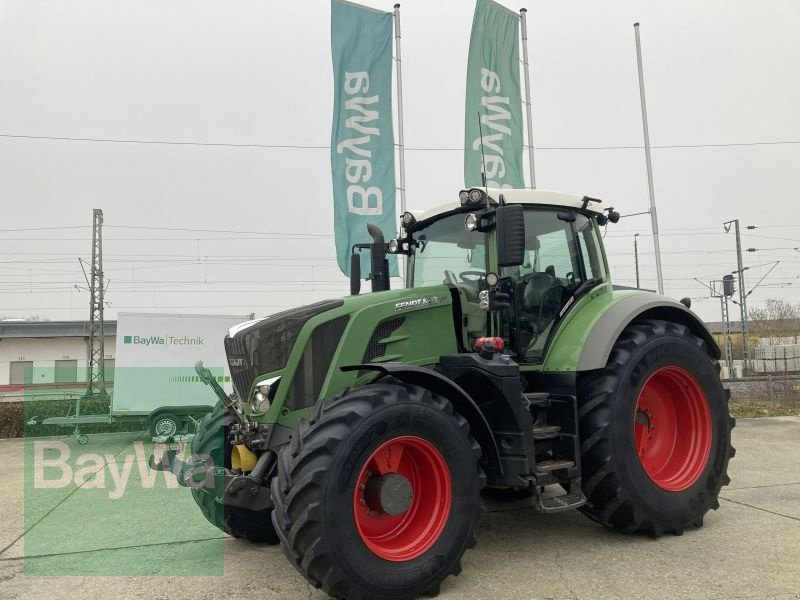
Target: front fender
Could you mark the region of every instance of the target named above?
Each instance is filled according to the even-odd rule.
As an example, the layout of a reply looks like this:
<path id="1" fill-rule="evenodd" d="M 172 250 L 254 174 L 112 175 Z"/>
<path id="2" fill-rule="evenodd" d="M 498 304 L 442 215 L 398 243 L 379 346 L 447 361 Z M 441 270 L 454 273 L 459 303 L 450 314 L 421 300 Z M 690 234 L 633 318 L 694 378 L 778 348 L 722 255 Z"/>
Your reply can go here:
<path id="1" fill-rule="evenodd" d="M 498 473 L 502 474 L 503 470 L 498 447 L 490 426 L 483 413 L 475 402 L 465 390 L 443 375 L 431 369 L 400 363 L 390 363 L 381 364 L 369 363 L 341 367 L 342 371 L 370 370 L 394 377 L 404 382 L 422 387 L 446 397 L 453 405 L 454 409 L 469 422 L 471 433 L 480 445 L 484 454 Z"/>

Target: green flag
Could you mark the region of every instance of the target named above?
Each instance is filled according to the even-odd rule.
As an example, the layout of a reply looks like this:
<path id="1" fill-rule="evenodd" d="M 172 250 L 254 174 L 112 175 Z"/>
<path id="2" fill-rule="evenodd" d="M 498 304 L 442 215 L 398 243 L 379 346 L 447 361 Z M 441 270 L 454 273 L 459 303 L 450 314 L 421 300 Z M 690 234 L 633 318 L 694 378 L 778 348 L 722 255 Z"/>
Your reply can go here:
<path id="1" fill-rule="evenodd" d="M 522 168 L 523 134 L 519 52 L 519 15 L 490 0 L 477 0 L 471 35 L 467 73 L 465 127 L 465 151 L 464 170 L 466 187 L 475 187 L 483 185 L 481 174 L 485 171 L 488 187 L 525 188 Z"/>
<path id="2" fill-rule="evenodd" d="M 372 239 L 367 232 L 367 223 L 379 226 L 387 240 L 395 236 L 396 229 L 394 145 L 391 100 L 393 15 L 340 0 L 331 0 L 331 41 L 334 82 L 334 104 L 331 146 L 331 162 L 333 190 L 335 239 L 338 265 L 342 272 L 349 276 L 351 247 L 357 243 L 370 243 Z M 362 252 L 362 273 L 365 277 L 369 272 L 368 252 Z M 390 255 L 390 275 L 398 275 L 396 256 Z"/>

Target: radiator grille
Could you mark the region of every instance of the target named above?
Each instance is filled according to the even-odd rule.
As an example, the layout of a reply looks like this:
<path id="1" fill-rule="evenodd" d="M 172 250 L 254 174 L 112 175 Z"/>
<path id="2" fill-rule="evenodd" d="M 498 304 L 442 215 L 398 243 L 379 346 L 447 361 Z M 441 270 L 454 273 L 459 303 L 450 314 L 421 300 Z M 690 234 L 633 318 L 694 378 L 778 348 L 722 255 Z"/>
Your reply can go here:
<path id="1" fill-rule="evenodd" d="M 234 387 L 240 398 L 244 401 L 250 385 L 256 375 L 255 370 L 251 365 L 246 353 L 246 349 L 243 340 L 227 337 L 225 339 L 225 348 L 229 363 L 229 368 Z M 234 366 L 237 362 L 239 366 Z"/>

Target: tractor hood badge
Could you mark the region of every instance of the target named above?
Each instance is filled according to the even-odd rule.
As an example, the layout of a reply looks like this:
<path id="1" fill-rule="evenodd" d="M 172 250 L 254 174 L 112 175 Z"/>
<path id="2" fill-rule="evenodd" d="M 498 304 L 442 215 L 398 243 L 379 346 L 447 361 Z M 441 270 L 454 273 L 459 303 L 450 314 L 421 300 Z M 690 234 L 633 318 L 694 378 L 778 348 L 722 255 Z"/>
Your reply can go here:
<path id="1" fill-rule="evenodd" d="M 418 308 L 440 303 L 441 299 L 435 295 L 430 297 L 427 297 L 399 302 L 395 304 L 395 311 L 400 311 Z"/>

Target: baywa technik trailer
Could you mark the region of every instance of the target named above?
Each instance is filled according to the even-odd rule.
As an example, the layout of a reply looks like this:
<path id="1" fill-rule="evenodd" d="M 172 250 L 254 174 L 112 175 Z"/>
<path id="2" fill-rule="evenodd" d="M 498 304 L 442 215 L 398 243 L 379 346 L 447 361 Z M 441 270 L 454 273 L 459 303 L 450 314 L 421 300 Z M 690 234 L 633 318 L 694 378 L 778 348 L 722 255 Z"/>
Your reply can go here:
<path id="1" fill-rule="evenodd" d="M 200 359 L 228 393 L 232 391 L 230 377 L 224 351 L 223 340 L 230 328 L 250 319 L 251 315 L 204 315 L 137 313 L 119 313 L 117 321 L 116 362 L 109 412 L 105 414 L 81 414 L 81 397 L 76 399 L 74 415 L 46 418 L 40 424 L 73 428 L 80 444 L 88 443 L 88 437 L 80 432 L 80 425 L 115 423 L 121 421 L 141 421 L 155 439 L 168 439 L 192 431 L 197 421 L 213 408 L 216 398 L 200 380 L 193 366 Z"/>

